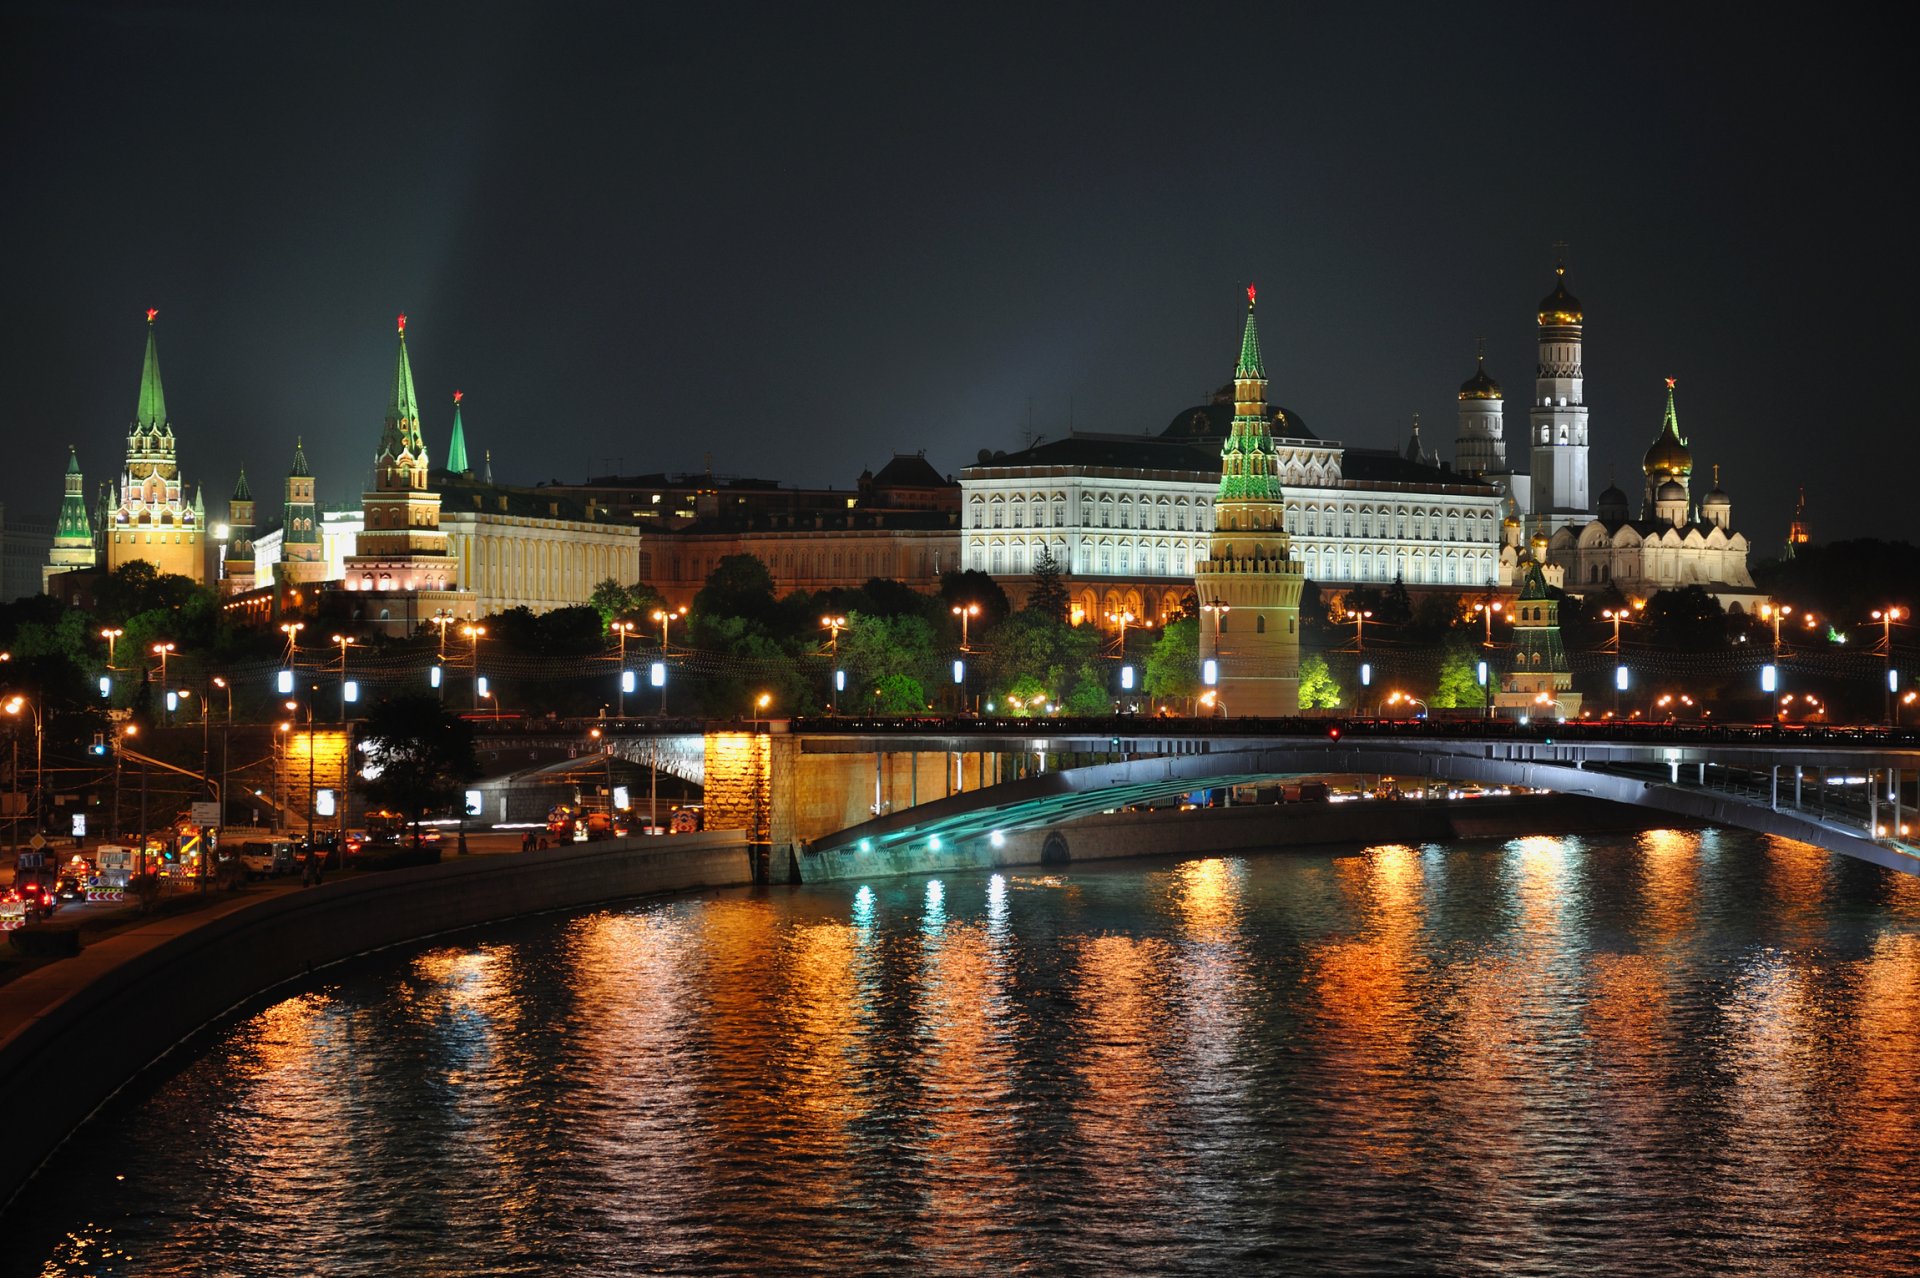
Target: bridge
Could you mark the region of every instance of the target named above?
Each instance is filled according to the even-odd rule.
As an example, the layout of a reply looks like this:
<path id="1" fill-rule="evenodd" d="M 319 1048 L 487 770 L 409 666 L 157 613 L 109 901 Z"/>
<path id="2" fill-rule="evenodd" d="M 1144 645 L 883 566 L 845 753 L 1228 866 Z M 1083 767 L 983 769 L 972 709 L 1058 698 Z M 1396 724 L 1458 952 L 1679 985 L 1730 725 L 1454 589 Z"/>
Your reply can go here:
<path id="1" fill-rule="evenodd" d="M 1198 790 L 1316 774 L 1381 775 L 1582 795 L 1696 821 L 1789 837 L 1906 873 L 1920 873 L 1914 782 L 1920 781 L 1920 730 L 1875 727 L 1560 723 L 1519 724 L 1502 720 L 1174 719 L 1121 716 L 1084 719 L 818 717 L 788 720 L 695 721 L 605 720 L 507 725 L 480 738 L 608 750 L 704 784 L 708 829 L 746 829 L 773 861 L 789 863 L 803 879 L 810 858 L 854 852 L 995 846 L 1007 836 L 1118 808 L 1164 801 Z"/>

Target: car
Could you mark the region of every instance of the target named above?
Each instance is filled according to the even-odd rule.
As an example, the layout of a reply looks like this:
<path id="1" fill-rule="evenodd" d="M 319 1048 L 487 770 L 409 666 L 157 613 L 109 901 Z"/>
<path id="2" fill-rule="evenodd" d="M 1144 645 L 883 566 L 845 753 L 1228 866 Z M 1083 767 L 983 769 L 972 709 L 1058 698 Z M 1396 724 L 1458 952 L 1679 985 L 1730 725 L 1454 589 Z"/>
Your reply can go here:
<path id="1" fill-rule="evenodd" d="M 80 878 L 74 875 L 68 875 L 60 878 L 55 894 L 60 901 L 84 901 L 86 896 L 86 890 Z"/>
<path id="2" fill-rule="evenodd" d="M 436 845 L 442 841 L 442 832 L 437 826 L 422 826 L 419 830 L 419 841 L 423 844 Z"/>
<path id="3" fill-rule="evenodd" d="M 240 849 L 240 859 L 249 878 L 276 877 L 280 875 L 293 873 L 297 864 L 294 845 L 286 840 L 248 842 Z"/>

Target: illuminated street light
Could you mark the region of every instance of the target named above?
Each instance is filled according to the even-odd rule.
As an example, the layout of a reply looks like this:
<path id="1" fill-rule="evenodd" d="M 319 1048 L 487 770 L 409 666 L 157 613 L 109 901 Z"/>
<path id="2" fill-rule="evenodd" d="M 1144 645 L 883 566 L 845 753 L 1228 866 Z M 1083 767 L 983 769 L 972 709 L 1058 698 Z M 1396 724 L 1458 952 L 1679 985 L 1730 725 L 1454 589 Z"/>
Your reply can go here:
<path id="1" fill-rule="evenodd" d="M 1885 674 L 1885 719 L 1890 725 L 1894 719 L 1894 701 L 1897 679 L 1892 663 L 1893 651 L 1891 637 L 1891 630 L 1894 624 L 1909 617 L 1910 611 L 1901 607 L 1890 605 L 1873 611 L 1872 618 L 1881 623 L 1883 630 L 1882 651 Z"/>
<path id="2" fill-rule="evenodd" d="M 969 652 L 969 622 L 972 617 L 979 615 L 980 609 L 979 604 L 971 602 L 963 605 L 957 604 L 950 608 L 951 613 L 960 618 L 962 629 L 961 652 Z"/>

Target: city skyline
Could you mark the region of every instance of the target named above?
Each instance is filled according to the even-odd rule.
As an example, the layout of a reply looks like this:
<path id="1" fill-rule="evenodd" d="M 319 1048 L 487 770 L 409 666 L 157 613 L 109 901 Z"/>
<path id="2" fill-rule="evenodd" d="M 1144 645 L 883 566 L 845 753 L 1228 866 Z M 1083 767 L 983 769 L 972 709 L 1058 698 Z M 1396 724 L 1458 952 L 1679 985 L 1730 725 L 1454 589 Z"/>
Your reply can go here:
<path id="1" fill-rule="evenodd" d="M 1453 390 L 1472 371 L 1476 338 L 1511 399 L 1532 378 L 1533 303 L 1549 286 L 1558 240 L 1587 311 L 1594 484 L 1632 483 L 1674 375 L 1705 467 L 1719 461 L 1761 558 L 1776 552 L 1803 481 L 1817 538 L 1902 535 L 1881 422 L 1893 419 L 1892 385 L 1851 371 L 1909 329 L 1868 188 L 1876 122 L 1864 107 L 1811 92 L 1836 70 L 1817 37 L 1789 54 L 1767 34 L 1596 18 L 1579 29 L 1396 30 L 1360 52 L 1335 19 L 1243 37 L 1296 50 L 1283 74 L 1223 64 L 1202 30 L 1171 29 L 1158 47 L 1124 23 L 1075 41 L 1056 28 L 996 44 L 966 30 L 909 70 L 871 54 L 911 31 L 905 19 L 830 30 L 787 16 L 806 66 L 730 48 L 706 19 L 688 16 L 625 65 L 605 51 L 565 84 L 551 78 L 557 33 L 524 16 L 445 30 L 405 24 L 391 37 L 407 57 L 448 69 L 445 90 L 382 94 L 368 72 L 333 83 L 353 38 L 351 19 L 143 17 L 13 18 L 28 88 L 6 118 L 27 195 L 5 215 L 13 242 L 44 245 L 21 264 L 20 302 L 0 323 L 17 358 L 21 445 L 0 493 L 16 521 L 52 522 L 69 445 L 78 445 L 90 486 L 113 472 L 133 392 L 137 315 L 154 305 L 184 464 L 217 522 L 241 463 L 256 482 L 282 472 L 302 436 L 326 502 L 352 503 L 372 468 L 392 315 L 411 314 L 427 444 L 444 461 L 453 390 L 464 390 L 467 442 L 504 483 L 705 467 L 807 486 L 844 485 L 893 453 L 922 450 L 945 473 L 1034 433 L 1154 431 L 1223 384 L 1239 288 L 1260 283 L 1274 400 L 1350 447 L 1400 447 L 1417 411 L 1429 443 L 1451 458 Z M 1777 159 L 1799 138 L 1830 198 L 1775 204 Z M 1808 93 L 1776 103 L 1751 69 L 1792 57 Z M 1076 89 L 1138 86 L 1092 133 Z M 114 108 L 137 104 L 174 142 L 145 149 Z M 760 76 L 754 107 L 712 92 L 721 73 Z M 297 41 L 268 82 L 245 55 Z M 245 179 L 214 204 L 188 197 L 221 173 Z M 1794 448 L 1811 425 L 1826 464 L 1809 472 Z M 136 57 L 169 67 L 163 87 L 129 73 Z M 1001 82 L 1031 86 L 1017 110 L 996 93 Z M 1189 62 L 1216 69 L 1184 80 L 1167 68 Z M 859 84 L 899 109 L 872 113 Z"/>

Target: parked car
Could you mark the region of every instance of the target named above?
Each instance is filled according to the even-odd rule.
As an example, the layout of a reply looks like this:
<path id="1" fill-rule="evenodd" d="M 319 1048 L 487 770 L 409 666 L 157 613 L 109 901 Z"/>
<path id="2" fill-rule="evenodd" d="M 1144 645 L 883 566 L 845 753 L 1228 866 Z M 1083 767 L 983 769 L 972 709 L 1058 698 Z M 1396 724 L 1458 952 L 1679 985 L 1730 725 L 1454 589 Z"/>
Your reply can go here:
<path id="1" fill-rule="evenodd" d="M 249 878 L 275 877 L 295 872 L 298 864 L 293 843 L 286 841 L 251 841 L 243 845 L 240 852 L 241 861 Z"/>

